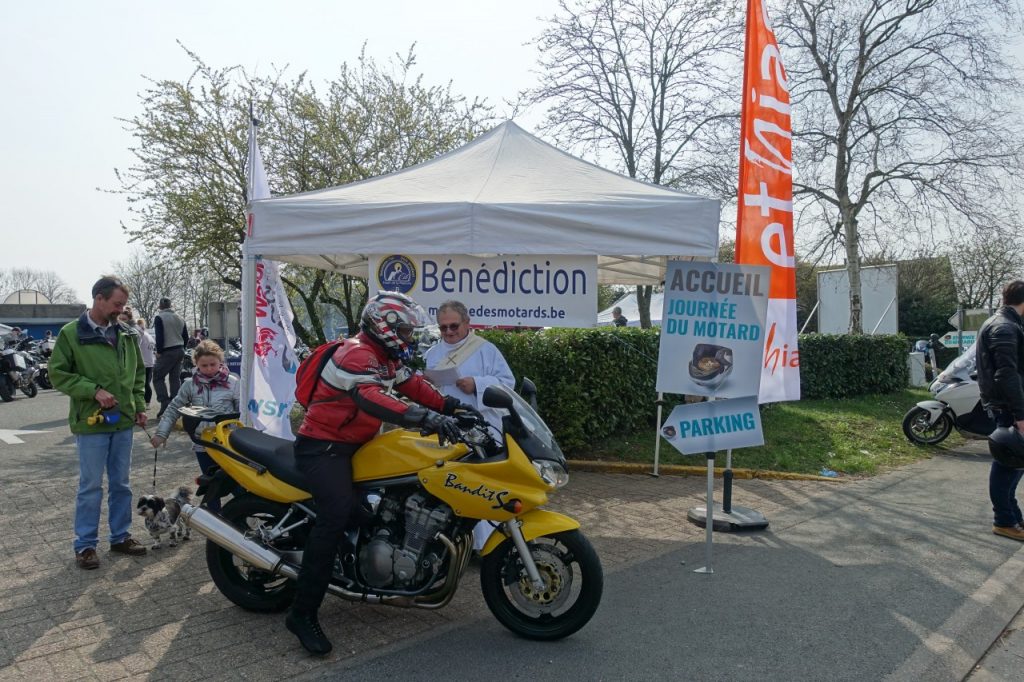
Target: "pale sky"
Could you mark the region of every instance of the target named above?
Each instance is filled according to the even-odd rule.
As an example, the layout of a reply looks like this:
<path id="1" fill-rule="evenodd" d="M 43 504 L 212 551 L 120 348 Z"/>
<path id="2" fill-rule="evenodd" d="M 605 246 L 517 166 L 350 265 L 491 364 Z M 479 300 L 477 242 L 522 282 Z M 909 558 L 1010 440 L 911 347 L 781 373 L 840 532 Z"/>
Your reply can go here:
<path id="1" fill-rule="evenodd" d="M 179 40 L 214 68 L 238 64 L 266 76 L 273 66 L 289 65 L 291 75 L 306 71 L 318 83 L 333 78 L 342 62 L 354 63 L 365 41 L 368 54 L 382 62 L 416 42 L 417 68 L 428 84 L 453 83 L 453 93 L 487 98 L 500 115 L 507 111 L 501 102 L 534 83 L 535 47 L 523 45 L 543 29 L 541 20 L 557 10 L 556 0 L 391 0 L 360 2 L 295 0 L 287 3 L 258 0 L 223 2 L 184 0 L 172 2 L 50 0 L 46 2 L 5 3 L 0 29 L 0 131 L 0 203 L 3 209 L 0 268 L 23 267 L 57 271 L 86 303 L 91 285 L 114 261 L 125 259 L 131 250 L 119 224 L 130 219 L 124 198 L 96 190 L 118 188 L 113 169 L 131 165 L 130 138 L 116 118 L 130 118 L 141 110 L 137 94 L 146 88 L 145 78 L 184 80 L 192 73 L 189 59 L 175 41 Z M 528 112 L 515 120 L 530 130 L 537 122 L 538 113 Z"/>
<path id="2" fill-rule="evenodd" d="M 175 41 L 180 40 L 214 68 L 240 64 L 249 70 L 269 75 L 272 66 L 288 65 L 290 75 L 305 71 L 317 82 L 330 80 L 342 62 L 354 63 L 365 41 L 368 54 L 382 62 L 417 42 L 418 68 L 429 85 L 451 82 L 456 93 L 487 98 L 499 115 L 507 113 L 501 102 L 535 83 L 536 49 L 523 44 L 536 36 L 557 8 L 556 0 L 386 0 L 371 2 L 294 0 L 287 3 L 265 0 L 233 1 L 52 0 L 6 3 L 0 26 L 0 202 L 2 208 L 0 268 L 23 267 L 57 271 L 85 302 L 94 279 L 131 253 L 119 222 L 130 220 L 124 198 L 96 190 L 118 188 L 113 169 L 127 167 L 134 161 L 127 148 L 133 142 L 116 117 L 130 118 L 141 111 L 137 95 L 147 87 L 143 76 L 184 81 L 191 73 L 190 61 Z M 534 129 L 541 112 L 529 111 L 515 119 L 526 129 Z M 1017 47 L 1016 56 L 1024 59 L 1024 49 Z"/>

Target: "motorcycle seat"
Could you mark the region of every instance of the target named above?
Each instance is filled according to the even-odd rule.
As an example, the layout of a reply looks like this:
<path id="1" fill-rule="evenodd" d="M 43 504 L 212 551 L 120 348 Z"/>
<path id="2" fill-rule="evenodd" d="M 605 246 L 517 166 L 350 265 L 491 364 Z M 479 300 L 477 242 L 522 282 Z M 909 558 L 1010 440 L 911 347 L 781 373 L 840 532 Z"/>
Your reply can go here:
<path id="1" fill-rule="evenodd" d="M 272 475 L 290 485 L 304 491 L 308 490 L 306 478 L 296 466 L 292 441 L 271 436 L 252 428 L 237 428 L 230 433 L 229 440 L 230 446 L 246 457 L 264 466 Z"/>

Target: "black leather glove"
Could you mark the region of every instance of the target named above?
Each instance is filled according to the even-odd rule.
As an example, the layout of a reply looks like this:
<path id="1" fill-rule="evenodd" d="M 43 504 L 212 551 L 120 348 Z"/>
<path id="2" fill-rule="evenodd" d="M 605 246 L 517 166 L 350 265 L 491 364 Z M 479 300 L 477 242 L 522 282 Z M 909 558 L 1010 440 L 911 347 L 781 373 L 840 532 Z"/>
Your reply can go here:
<path id="1" fill-rule="evenodd" d="M 462 432 L 456 419 L 433 411 L 428 411 L 420 424 L 423 434 L 437 434 L 439 444 L 443 446 L 448 443 L 455 443 L 461 438 Z"/>
<path id="2" fill-rule="evenodd" d="M 469 411 L 475 413 L 477 412 L 474 407 L 460 401 L 456 398 L 451 396 L 446 396 L 444 399 L 444 404 L 441 411 L 442 415 L 452 416 L 461 411 Z"/>

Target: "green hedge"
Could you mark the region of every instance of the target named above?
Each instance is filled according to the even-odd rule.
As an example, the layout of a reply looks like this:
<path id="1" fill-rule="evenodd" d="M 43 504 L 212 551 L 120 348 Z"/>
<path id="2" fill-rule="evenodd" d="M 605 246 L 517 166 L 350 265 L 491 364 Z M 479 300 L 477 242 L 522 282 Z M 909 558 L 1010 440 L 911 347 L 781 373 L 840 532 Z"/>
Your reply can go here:
<path id="1" fill-rule="evenodd" d="M 909 379 L 907 356 L 910 345 L 904 336 L 880 335 L 876 336 L 815 334 L 800 336 L 801 394 L 803 398 L 840 398 L 897 391 L 906 387 Z"/>
<path id="2" fill-rule="evenodd" d="M 540 411 L 566 451 L 575 452 L 615 434 L 631 433 L 654 424 L 656 412 L 655 384 L 659 341 L 658 329 L 552 329 L 539 332 L 482 331 L 482 335 L 499 347 L 519 381 L 528 376 L 537 384 Z M 906 386 L 908 379 L 907 357 L 908 341 L 901 336 L 841 336 L 814 334 L 800 337 L 802 397 L 809 398 L 835 398 L 896 391 Z M 683 396 L 666 396 L 666 410 L 670 410 Z"/>

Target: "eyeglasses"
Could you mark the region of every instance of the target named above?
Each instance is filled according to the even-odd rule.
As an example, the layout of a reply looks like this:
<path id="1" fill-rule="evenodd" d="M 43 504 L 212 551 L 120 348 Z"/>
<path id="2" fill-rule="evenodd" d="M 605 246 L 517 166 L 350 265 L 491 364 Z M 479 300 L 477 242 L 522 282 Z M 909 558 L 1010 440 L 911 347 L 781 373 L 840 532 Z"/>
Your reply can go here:
<path id="1" fill-rule="evenodd" d="M 439 325 L 439 330 L 443 333 L 447 331 L 456 331 L 461 327 L 463 323 L 459 322 L 460 323 L 456 323 L 445 325 Z"/>

